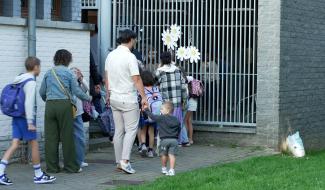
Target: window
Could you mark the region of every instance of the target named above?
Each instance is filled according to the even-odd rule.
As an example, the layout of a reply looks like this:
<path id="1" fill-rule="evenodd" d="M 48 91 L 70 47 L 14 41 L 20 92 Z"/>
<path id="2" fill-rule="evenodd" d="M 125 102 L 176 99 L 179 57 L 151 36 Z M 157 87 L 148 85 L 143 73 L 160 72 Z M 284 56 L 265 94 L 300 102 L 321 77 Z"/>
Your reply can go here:
<path id="1" fill-rule="evenodd" d="M 52 0 L 51 14 L 52 20 L 61 20 L 61 0 Z"/>
<path id="2" fill-rule="evenodd" d="M 0 16 L 3 16 L 3 12 L 2 1 L 0 1 Z"/>
<path id="3" fill-rule="evenodd" d="M 21 0 L 21 17 L 26 18 L 28 17 L 28 0 Z"/>

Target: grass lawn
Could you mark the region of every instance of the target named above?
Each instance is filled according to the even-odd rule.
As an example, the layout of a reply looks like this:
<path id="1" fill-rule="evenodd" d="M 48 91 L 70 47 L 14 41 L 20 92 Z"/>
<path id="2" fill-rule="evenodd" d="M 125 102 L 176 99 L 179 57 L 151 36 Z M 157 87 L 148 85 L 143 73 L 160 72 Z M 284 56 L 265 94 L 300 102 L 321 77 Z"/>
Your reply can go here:
<path id="1" fill-rule="evenodd" d="M 304 158 L 299 159 L 284 155 L 279 155 L 254 158 L 235 163 L 214 166 L 183 173 L 177 173 L 177 175 L 173 177 L 161 177 L 153 182 L 148 183 L 138 186 L 129 186 L 117 188 L 120 190 L 157 190 L 161 189 L 168 190 L 186 190 L 190 189 L 201 190 L 223 189 L 232 190 L 282 190 L 287 189 L 298 190 L 325 190 L 325 152 L 310 153 Z"/>

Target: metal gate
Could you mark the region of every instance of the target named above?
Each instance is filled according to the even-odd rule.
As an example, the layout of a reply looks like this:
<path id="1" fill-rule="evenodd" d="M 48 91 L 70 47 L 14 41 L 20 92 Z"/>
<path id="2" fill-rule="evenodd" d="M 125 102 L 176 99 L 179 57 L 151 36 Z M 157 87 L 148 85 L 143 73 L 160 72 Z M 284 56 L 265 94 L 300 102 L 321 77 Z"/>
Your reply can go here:
<path id="1" fill-rule="evenodd" d="M 156 69 L 159 63 L 159 56 L 162 51 L 167 51 L 166 47 L 162 45 L 161 35 L 164 30 L 171 25 L 176 24 L 182 27 L 182 36 L 180 40 L 180 46 L 194 45 L 201 51 L 201 60 L 197 63 L 180 62 L 180 64 L 187 72 L 187 74 L 199 79 L 204 83 L 205 89 L 205 96 L 199 99 L 199 106 L 198 110 L 194 115 L 194 123 L 202 125 L 240 126 L 251 127 L 256 126 L 256 86 L 257 74 L 256 70 L 257 30 L 257 9 L 258 0 L 113 0 L 112 23 L 113 23 L 112 48 L 116 47 L 116 38 L 120 29 L 130 28 L 138 33 L 138 40 L 137 49 L 142 53 L 146 67 L 151 70 Z"/>

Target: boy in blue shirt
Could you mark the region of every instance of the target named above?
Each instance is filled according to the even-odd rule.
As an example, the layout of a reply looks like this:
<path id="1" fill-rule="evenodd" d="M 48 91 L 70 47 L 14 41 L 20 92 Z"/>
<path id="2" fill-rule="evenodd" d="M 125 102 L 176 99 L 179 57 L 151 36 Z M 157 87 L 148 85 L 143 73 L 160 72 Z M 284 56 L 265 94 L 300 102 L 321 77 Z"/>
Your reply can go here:
<path id="1" fill-rule="evenodd" d="M 0 184 L 5 185 L 13 185 L 12 181 L 6 176 L 5 172 L 8 162 L 10 158 L 18 148 L 21 140 L 28 141 L 32 148 L 32 160 L 35 173 L 34 178 L 34 183 L 39 184 L 50 183 L 55 181 L 57 179 L 53 176 L 50 176 L 41 170 L 39 150 L 39 146 L 37 140 L 35 115 L 36 117 L 36 103 L 35 99 L 36 93 L 36 84 L 35 77 L 39 76 L 40 70 L 40 60 L 35 57 L 28 57 L 25 62 L 26 73 L 21 75 L 17 76 L 13 83 L 14 84 L 19 84 L 24 82 L 28 80 L 23 87 L 24 92 L 25 96 L 25 117 L 13 117 L 12 122 L 12 143 L 8 150 L 5 153 L 0 163 Z"/>

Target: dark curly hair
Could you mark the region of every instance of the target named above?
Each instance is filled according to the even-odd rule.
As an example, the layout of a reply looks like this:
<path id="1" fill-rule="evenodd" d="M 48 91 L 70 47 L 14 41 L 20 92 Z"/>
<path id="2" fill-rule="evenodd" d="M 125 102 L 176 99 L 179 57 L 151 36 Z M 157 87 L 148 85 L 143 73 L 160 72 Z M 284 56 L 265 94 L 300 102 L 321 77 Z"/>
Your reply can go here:
<path id="1" fill-rule="evenodd" d="M 69 65 L 72 61 L 72 55 L 69 51 L 64 49 L 59 49 L 61 50 L 56 51 L 55 55 L 53 61 L 54 59 L 54 64 L 57 65 L 69 66 Z"/>
<path id="2" fill-rule="evenodd" d="M 143 70 L 140 74 L 144 86 L 153 86 L 156 82 L 154 77 L 152 73 L 153 72 L 151 72 L 147 70 Z"/>

